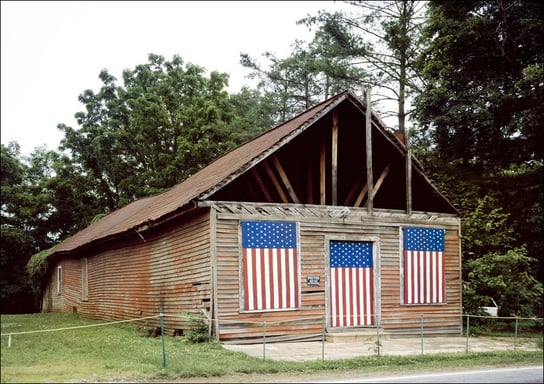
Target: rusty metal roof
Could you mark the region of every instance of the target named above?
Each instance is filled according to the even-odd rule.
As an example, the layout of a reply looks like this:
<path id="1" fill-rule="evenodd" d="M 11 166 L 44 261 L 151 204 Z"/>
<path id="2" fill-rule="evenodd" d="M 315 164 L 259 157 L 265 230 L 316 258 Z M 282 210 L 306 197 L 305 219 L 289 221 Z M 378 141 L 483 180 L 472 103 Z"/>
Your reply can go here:
<path id="1" fill-rule="evenodd" d="M 51 255 L 63 252 L 69 252 L 87 244 L 135 229 L 149 222 L 155 221 L 180 209 L 195 199 L 222 183 L 232 175 L 236 174 L 242 167 L 261 155 L 299 128 L 317 119 L 347 96 L 354 97 L 348 92 L 342 92 L 274 128 L 248 141 L 215 160 L 207 166 L 185 180 L 166 191 L 159 194 L 138 199 L 119 209 L 114 211 L 67 239 L 52 250 Z"/>

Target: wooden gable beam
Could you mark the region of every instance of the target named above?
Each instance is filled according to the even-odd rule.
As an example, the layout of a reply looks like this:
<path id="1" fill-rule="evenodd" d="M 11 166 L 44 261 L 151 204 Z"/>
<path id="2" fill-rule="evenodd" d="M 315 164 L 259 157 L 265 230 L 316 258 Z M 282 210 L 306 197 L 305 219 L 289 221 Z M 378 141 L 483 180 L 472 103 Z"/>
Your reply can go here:
<path id="1" fill-rule="evenodd" d="M 374 198 L 376 195 L 389 171 L 391 167 L 389 163 L 383 170 L 380 175 L 380 176 L 375 185 L 374 188 L 372 197 Z"/>
<path id="2" fill-rule="evenodd" d="M 300 202 L 297 195 L 290 182 L 279 160 L 276 155 L 273 155 L 272 158 L 273 163 L 275 167 L 291 198 L 293 202 L 298 203 Z"/>
<path id="3" fill-rule="evenodd" d="M 367 193 L 368 189 L 368 184 L 365 184 L 359 194 L 354 204 L 355 207 L 359 207 Z"/>
<path id="4" fill-rule="evenodd" d="M 338 192 L 337 191 L 338 164 L 338 113 L 336 109 L 332 112 L 332 127 L 331 150 L 331 205 L 338 206 L 337 196 Z"/>
<path id="5" fill-rule="evenodd" d="M 307 164 L 308 162 L 307 169 L 307 203 L 309 204 L 313 204 L 313 163 L 311 154 L 311 152 L 307 158 Z"/>
<path id="6" fill-rule="evenodd" d="M 320 154 L 320 204 L 325 206 L 326 202 L 326 139 L 324 134 L 321 141 Z"/>
<path id="7" fill-rule="evenodd" d="M 366 159 L 367 181 L 367 186 L 369 193 L 367 201 L 368 214 L 373 214 L 373 195 L 374 197 L 373 188 L 374 190 L 373 181 L 373 176 L 372 153 L 372 122 L 371 117 L 372 113 L 370 101 L 371 88 L 367 88 L 365 92 L 366 96 L 366 121 L 365 126 L 366 130 L 365 135 Z"/>
<path id="8" fill-rule="evenodd" d="M 256 168 L 254 166 L 251 170 L 251 172 L 257 183 L 257 184 L 265 196 L 267 202 L 274 202 L 274 201 L 268 190 L 265 185 Z"/>
<path id="9" fill-rule="evenodd" d="M 268 175 L 273 184 L 277 191 L 283 203 L 289 203 L 289 200 L 287 196 L 283 190 L 270 165 L 267 159 L 262 162 Z"/>
<path id="10" fill-rule="evenodd" d="M 372 198 L 376 196 L 376 194 L 383 182 L 388 173 L 391 167 L 389 163 L 383 170 L 380 175 L 380 176 L 375 185 L 372 192 Z M 368 191 L 368 184 L 365 184 L 359 194 L 355 203 L 354 204 L 355 207 L 359 207 L 361 204 Z M 365 205 L 366 207 L 368 203 L 368 199 Z M 361 180 L 362 176 L 358 179 Z"/>
<path id="11" fill-rule="evenodd" d="M 344 200 L 343 206 L 348 206 L 350 202 L 353 198 L 357 190 L 357 188 L 363 180 L 363 176 L 360 174 L 354 183 Z"/>
<path id="12" fill-rule="evenodd" d="M 255 186 L 253 182 L 249 177 L 245 177 L 245 184 L 246 188 L 249 193 L 249 194 L 254 201 L 258 201 L 258 195 L 256 189 L 255 191 Z"/>

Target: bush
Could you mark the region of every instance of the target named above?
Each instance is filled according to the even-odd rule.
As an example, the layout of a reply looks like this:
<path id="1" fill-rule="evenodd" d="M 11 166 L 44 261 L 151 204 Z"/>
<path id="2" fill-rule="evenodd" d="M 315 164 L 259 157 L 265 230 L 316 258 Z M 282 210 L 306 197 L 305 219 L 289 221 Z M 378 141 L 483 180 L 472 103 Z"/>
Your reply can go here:
<path id="1" fill-rule="evenodd" d="M 193 343 L 201 343 L 209 341 L 209 329 L 208 325 L 207 320 L 203 314 L 197 315 L 191 315 L 190 320 L 190 329 L 187 335 L 187 340 Z"/>

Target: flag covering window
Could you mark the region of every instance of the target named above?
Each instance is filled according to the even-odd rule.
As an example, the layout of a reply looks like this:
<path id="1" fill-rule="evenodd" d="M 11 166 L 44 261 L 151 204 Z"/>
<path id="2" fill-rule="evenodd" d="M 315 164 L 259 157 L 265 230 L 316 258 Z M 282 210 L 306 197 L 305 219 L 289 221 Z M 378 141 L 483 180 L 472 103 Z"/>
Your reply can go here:
<path id="1" fill-rule="evenodd" d="M 243 310 L 265 310 L 297 308 L 299 304 L 298 265 L 296 223 L 290 222 L 259 222 L 247 221 L 241 223 L 242 229 L 243 267 L 243 285 L 244 293 Z"/>
<path id="2" fill-rule="evenodd" d="M 342 327 L 372 325 L 374 321 L 373 304 L 373 297 L 374 287 L 372 242 L 343 241 L 330 241 L 330 324 L 334 327 Z"/>
<path id="3" fill-rule="evenodd" d="M 404 304 L 426 304 L 445 303 L 444 276 L 444 229 L 434 228 L 404 228 Z"/>

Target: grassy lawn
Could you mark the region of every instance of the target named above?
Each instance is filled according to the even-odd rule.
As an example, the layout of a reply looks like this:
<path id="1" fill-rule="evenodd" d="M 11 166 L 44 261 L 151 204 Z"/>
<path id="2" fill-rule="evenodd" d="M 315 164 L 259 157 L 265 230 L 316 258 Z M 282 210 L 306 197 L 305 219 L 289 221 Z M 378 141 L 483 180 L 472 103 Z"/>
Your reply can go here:
<path id="1" fill-rule="evenodd" d="M 22 382 L 113 381 L 129 381 L 180 380 L 201 377 L 216 381 L 221 377 L 233 377 L 251 379 L 252 375 L 258 375 L 260 381 L 265 375 L 278 374 L 304 374 L 363 370 L 367 373 L 394 372 L 424 369 L 488 366 L 502 366 L 518 364 L 542 364 L 542 350 L 532 352 L 512 351 L 405 356 L 376 356 L 332 361 L 292 362 L 267 361 L 224 349 L 219 343 L 194 344 L 182 337 L 165 337 L 166 367 L 163 367 L 162 340 L 145 336 L 137 330 L 137 325 L 126 323 L 58 331 L 16 335 L 11 336 L 11 346 L 8 348 L 8 333 L 64 328 L 97 324 L 101 322 L 83 319 L 71 314 L 48 313 L 25 315 L 1 315 L 1 383 Z M 542 338 L 534 341 L 542 346 Z"/>

